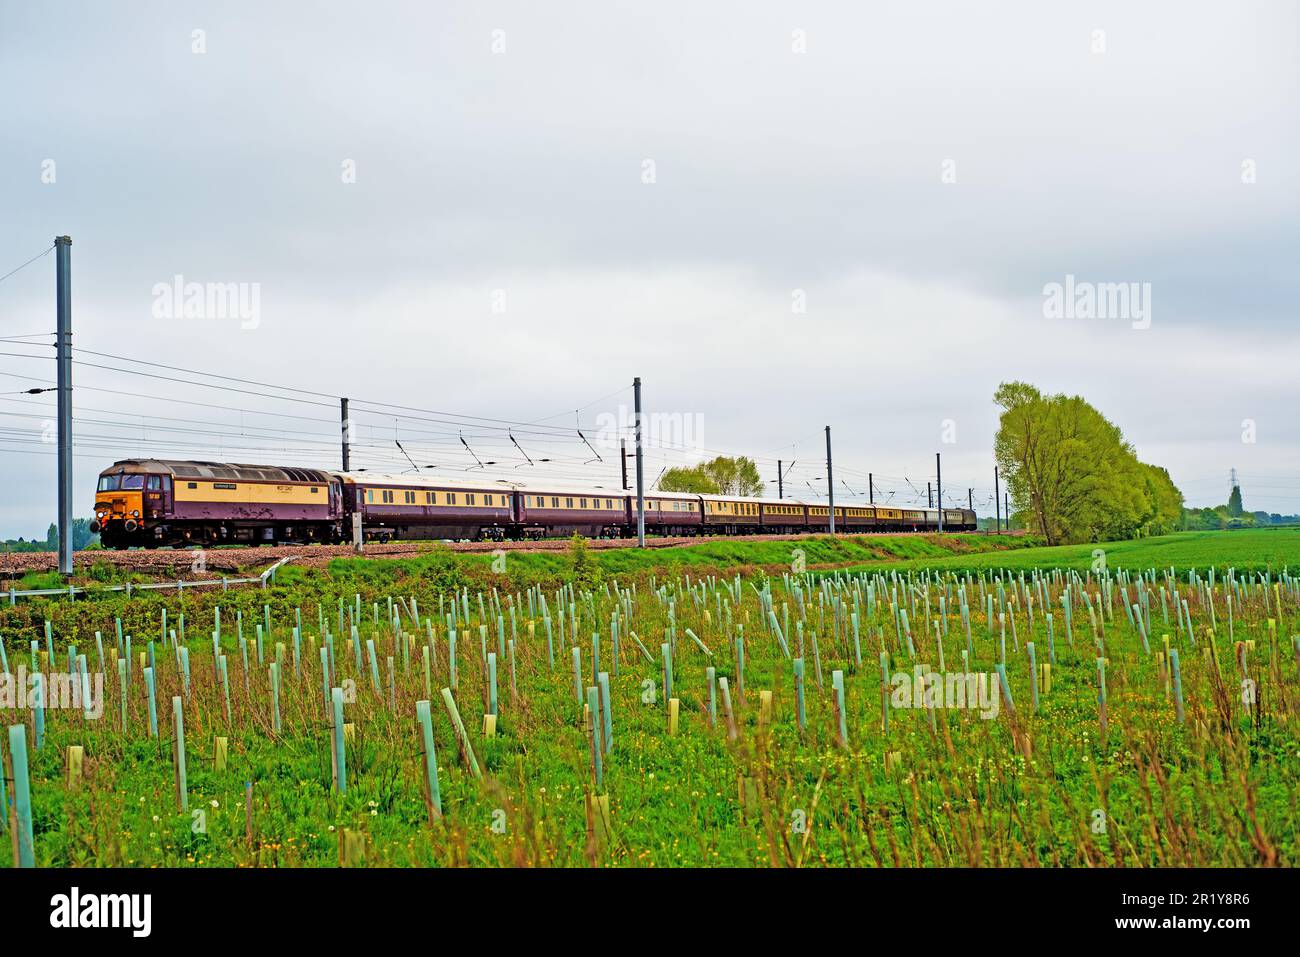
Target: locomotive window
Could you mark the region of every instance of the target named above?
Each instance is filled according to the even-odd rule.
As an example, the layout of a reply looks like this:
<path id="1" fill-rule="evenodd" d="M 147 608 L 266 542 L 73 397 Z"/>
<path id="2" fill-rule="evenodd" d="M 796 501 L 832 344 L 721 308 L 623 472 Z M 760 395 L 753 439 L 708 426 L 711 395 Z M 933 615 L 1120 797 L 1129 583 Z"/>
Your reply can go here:
<path id="1" fill-rule="evenodd" d="M 198 489 L 198 483 L 194 482 L 188 482 L 186 486 L 190 489 Z"/>

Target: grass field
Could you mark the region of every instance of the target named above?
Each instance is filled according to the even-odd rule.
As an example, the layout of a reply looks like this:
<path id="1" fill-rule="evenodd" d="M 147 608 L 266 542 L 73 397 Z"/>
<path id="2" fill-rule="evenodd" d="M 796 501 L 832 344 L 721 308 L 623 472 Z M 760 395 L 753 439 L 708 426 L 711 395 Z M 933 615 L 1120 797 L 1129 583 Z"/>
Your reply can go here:
<path id="1" fill-rule="evenodd" d="M 1223 570 L 1233 568 L 1240 572 L 1279 571 L 1285 567 L 1300 565 L 1300 527 L 1284 527 L 1275 529 L 1245 529 L 1237 531 L 1207 531 L 1187 532 L 1152 538 L 1081 545 L 1043 546 L 1035 539 L 1013 553 L 997 552 L 914 558 L 899 565 L 899 569 L 998 569 L 1025 570 L 1043 566 L 1084 571 L 1094 568 L 1102 560 L 1108 567 L 1125 569 L 1174 568 L 1179 570 L 1216 568 Z M 878 563 L 864 563 L 863 567 L 872 567 Z"/>
<path id="2" fill-rule="evenodd" d="M 337 559 L 326 569 L 285 569 L 272 589 L 20 604 L 0 611 L 7 672 L 40 667 L 49 683 L 39 748 L 33 708 L 1 706 L 9 808 L 0 866 L 28 854 L 40 866 L 612 865 L 617 866 L 1073 866 L 1294 865 L 1299 858 L 1300 581 L 1284 567 L 1300 560 L 1295 530 L 1180 535 L 1104 546 L 1104 566 L 1091 546 L 987 551 L 987 536 L 797 542 L 724 542 L 652 553 L 506 554 L 505 560 L 435 551 L 414 560 Z M 73 644 L 91 679 L 104 672 L 101 716 L 52 705 Z M 418 701 L 429 701 L 441 815 L 432 814 Z M 332 688 L 341 690 L 345 789 L 335 783 Z M 178 801 L 173 698 L 184 717 L 185 790 Z M 11 734 L 28 753 L 30 803 L 19 801 Z M 154 662 L 156 738 L 141 655 Z M 975 707 L 954 701 L 954 674 L 975 692 Z M 444 699 L 445 687 L 465 725 L 461 739 Z M 818 573 L 814 566 L 851 563 L 867 567 Z"/>

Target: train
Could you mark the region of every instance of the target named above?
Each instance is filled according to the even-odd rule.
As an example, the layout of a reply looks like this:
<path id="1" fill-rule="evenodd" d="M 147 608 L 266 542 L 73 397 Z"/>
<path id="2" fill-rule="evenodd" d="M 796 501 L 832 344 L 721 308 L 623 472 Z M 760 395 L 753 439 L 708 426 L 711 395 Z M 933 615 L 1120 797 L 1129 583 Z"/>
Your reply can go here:
<path id="1" fill-rule="evenodd" d="M 517 540 L 580 535 L 592 538 L 633 537 L 637 532 L 637 496 L 627 490 L 499 480 L 455 480 L 417 475 L 157 459 L 124 459 L 99 473 L 91 528 L 106 548 L 335 543 L 352 542 L 357 521 L 364 540 L 386 542 L 394 539 Z M 828 530 L 830 504 L 789 499 L 652 491 L 644 494 L 645 531 L 656 536 L 688 536 L 809 533 Z M 854 503 L 834 506 L 836 532 L 857 533 L 939 531 L 940 514 L 938 509 Z M 975 512 L 967 509 L 943 509 L 942 526 L 945 531 L 970 531 L 976 528 Z"/>

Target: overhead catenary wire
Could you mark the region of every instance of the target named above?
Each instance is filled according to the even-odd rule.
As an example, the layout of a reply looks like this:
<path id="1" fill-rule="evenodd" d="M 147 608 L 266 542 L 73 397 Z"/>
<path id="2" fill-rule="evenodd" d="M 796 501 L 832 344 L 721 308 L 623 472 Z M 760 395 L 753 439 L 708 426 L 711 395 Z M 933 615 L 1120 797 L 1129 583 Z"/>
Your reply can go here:
<path id="1" fill-rule="evenodd" d="M 47 255 L 54 250 L 55 246 L 52 244 L 28 260 L 4 274 L 0 276 L 0 283 L 9 278 L 28 266 Z"/>
<path id="2" fill-rule="evenodd" d="M 513 449 L 526 460 L 512 468 L 530 468 L 529 481 L 569 480 L 581 484 L 613 479 L 585 468 L 595 463 L 607 464 L 600 448 L 617 446 L 617 439 L 634 431 L 632 424 L 601 428 L 597 445 L 583 431 L 581 413 L 630 390 L 625 386 L 567 412 L 524 420 L 465 415 L 370 399 L 352 399 L 359 437 L 388 435 L 387 444 L 401 440 L 402 457 L 393 455 L 394 445 L 362 441 L 352 443 L 358 454 L 357 470 L 379 468 L 410 469 L 412 459 L 438 463 L 437 468 L 458 472 L 500 466 L 501 453 Z M 153 402 L 219 410 L 241 416 L 238 424 L 160 415 L 146 410 L 84 409 L 106 419 L 78 415 L 75 421 L 96 431 L 82 435 L 98 447 L 147 449 L 160 457 L 166 448 L 224 455 L 237 451 L 263 455 L 298 455 L 330 465 L 337 452 L 337 419 L 322 416 L 226 405 L 84 383 L 85 377 L 78 380 L 77 390 Z M 286 402 L 335 409 L 338 398 L 325 392 L 204 371 L 74 346 L 78 367 L 280 403 Z M 768 453 L 748 454 L 678 442 L 653 432 L 643 438 L 643 454 L 661 468 L 660 479 L 673 464 L 695 464 L 707 453 L 749 458 L 757 464 L 777 461 Z M 278 426 L 276 420 L 323 425 L 322 431 Z M 525 451 L 516 435 L 525 437 L 530 446 L 548 447 L 547 454 L 540 457 Z M 816 431 L 805 438 L 772 447 L 775 453 L 793 448 L 820 435 Z M 877 480 L 875 489 L 887 502 L 898 494 Z M 544 424 L 571 413 L 576 418 L 573 426 Z M 788 473 L 796 485 L 804 472 L 791 461 Z M 845 475 L 866 477 L 867 472 L 840 465 Z M 842 481 L 852 500 L 867 498 Z M 43 348 L 49 343 L 19 342 L 20 348 Z M 16 358 L 49 358 L 18 351 Z M 34 377 L 13 376 L 21 381 L 48 382 Z M 268 424 L 246 424 L 246 416 Z M 111 362 L 88 362 L 84 355 Z M 383 417 L 383 422 L 369 421 L 369 417 Z M 23 390 L 12 395 L 36 394 Z"/>

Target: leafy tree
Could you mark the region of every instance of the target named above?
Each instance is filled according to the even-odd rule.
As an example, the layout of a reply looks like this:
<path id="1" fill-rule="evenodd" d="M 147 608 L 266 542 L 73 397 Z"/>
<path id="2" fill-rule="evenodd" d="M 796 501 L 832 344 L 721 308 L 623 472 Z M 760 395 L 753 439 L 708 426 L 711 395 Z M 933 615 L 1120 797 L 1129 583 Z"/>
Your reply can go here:
<path id="1" fill-rule="evenodd" d="M 89 545 L 98 541 L 98 536 L 90 531 L 90 519 L 78 518 L 73 520 L 72 527 L 72 534 L 74 551 L 84 549 Z"/>
<path id="2" fill-rule="evenodd" d="M 704 473 L 701 466 L 694 467 L 676 467 L 668 469 L 660 479 L 658 484 L 661 491 L 676 492 L 683 492 L 701 494 L 718 494 L 719 488 L 712 478 Z"/>
<path id="3" fill-rule="evenodd" d="M 1233 517 L 1238 517 L 1242 516 L 1244 511 L 1240 486 L 1234 485 L 1231 490 L 1227 506 L 1229 515 Z"/>
<path id="4" fill-rule="evenodd" d="M 1183 509 L 1183 496 L 1174 484 L 1166 469 L 1148 464 L 1138 463 L 1144 474 L 1149 509 L 1142 526 L 1143 534 L 1160 535 L 1175 531 L 1180 527 Z"/>
<path id="5" fill-rule="evenodd" d="M 1173 530 L 1182 520 L 1182 497 L 1165 470 L 1141 464 L 1119 429 L 1079 396 L 1045 395 L 1027 382 L 1002 383 L 993 399 L 1003 409 L 995 442 L 995 456 L 1008 487 L 1018 521 L 1042 536 L 1049 544 L 1114 539 Z"/>
<path id="6" fill-rule="evenodd" d="M 662 491 L 670 491 L 749 496 L 761 496 L 764 486 L 755 463 L 750 458 L 718 456 L 712 460 L 693 467 L 678 467 L 668 470 L 660 480 L 659 486 Z"/>

